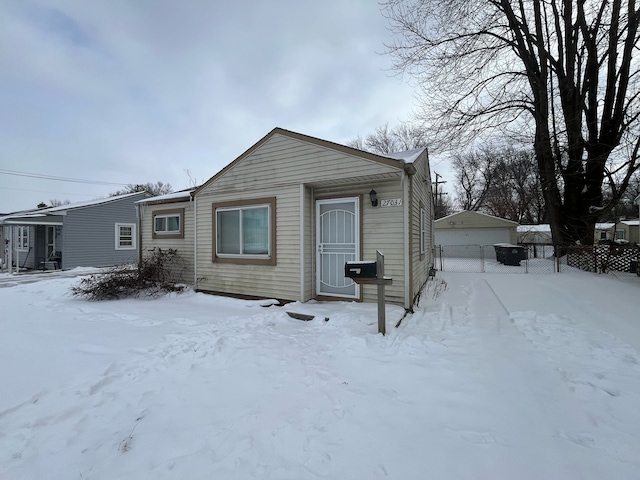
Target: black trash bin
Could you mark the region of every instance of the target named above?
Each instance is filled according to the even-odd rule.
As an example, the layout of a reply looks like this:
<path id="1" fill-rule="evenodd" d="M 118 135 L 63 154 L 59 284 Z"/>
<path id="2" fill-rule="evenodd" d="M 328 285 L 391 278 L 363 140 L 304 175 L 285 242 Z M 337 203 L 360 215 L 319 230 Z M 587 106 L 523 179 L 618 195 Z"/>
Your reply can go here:
<path id="1" fill-rule="evenodd" d="M 494 244 L 494 248 L 496 253 L 496 259 L 499 263 L 503 263 L 505 262 L 505 258 L 507 247 L 511 246 L 509 244 L 502 243 L 498 244 Z"/>
<path id="2" fill-rule="evenodd" d="M 505 247 L 504 248 L 504 265 L 513 266 L 520 266 L 520 262 L 526 259 L 526 254 L 524 246 L 514 245 L 510 245 Z"/>
<path id="3" fill-rule="evenodd" d="M 640 276 L 640 272 L 638 272 L 638 261 L 636 260 L 631 260 L 630 263 L 630 273 L 635 273 L 639 276 Z"/>

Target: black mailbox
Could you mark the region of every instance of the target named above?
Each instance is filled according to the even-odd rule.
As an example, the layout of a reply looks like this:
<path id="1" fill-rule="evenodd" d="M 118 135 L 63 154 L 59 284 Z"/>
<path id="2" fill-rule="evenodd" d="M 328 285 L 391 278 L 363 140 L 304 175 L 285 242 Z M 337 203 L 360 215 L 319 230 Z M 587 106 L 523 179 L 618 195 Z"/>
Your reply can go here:
<path id="1" fill-rule="evenodd" d="M 345 263 L 345 277 L 352 278 L 377 278 L 377 267 L 375 261 L 351 261 Z"/>

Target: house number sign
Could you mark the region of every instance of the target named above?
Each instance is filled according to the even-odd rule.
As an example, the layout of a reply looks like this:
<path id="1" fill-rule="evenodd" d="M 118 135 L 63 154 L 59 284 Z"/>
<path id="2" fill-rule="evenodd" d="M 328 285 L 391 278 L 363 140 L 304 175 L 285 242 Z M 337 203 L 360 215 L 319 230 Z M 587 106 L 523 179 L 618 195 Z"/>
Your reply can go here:
<path id="1" fill-rule="evenodd" d="M 402 206 L 402 199 L 398 198 L 400 199 L 385 199 L 381 200 L 381 207 L 385 207 Z"/>

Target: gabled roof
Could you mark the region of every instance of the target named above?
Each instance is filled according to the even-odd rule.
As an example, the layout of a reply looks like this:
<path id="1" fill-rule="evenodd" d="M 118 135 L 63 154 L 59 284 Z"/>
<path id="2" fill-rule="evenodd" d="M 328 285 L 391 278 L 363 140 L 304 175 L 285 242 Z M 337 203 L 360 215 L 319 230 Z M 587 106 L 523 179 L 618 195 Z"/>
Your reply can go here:
<path id="1" fill-rule="evenodd" d="M 346 154 L 373 161 L 404 170 L 411 175 L 415 173 L 415 167 L 413 164 L 422 153 L 426 151 L 426 147 L 419 149 L 384 155 L 379 155 L 325 140 L 276 127 L 256 143 L 195 190 L 192 195 L 197 195 L 204 188 L 231 169 L 245 158 L 250 155 L 268 141 L 275 135 L 281 135 L 304 142 L 310 143 L 318 146 L 335 150 Z"/>
<path id="2" fill-rule="evenodd" d="M 193 193 L 198 187 L 193 187 L 179 191 L 152 197 L 147 198 L 134 202 L 137 204 L 142 204 L 144 203 L 155 204 L 177 202 L 182 201 L 186 201 L 191 198 Z"/>
<path id="3" fill-rule="evenodd" d="M 39 208 L 16 212 L 0 217 L 0 223 L 15 218 L 31 218 L 44 217 L 52 215 L 64 215 L 67 211 L 76 209 L 85 208 L 98 205 L 110 203 L 124 199 L 137 196 L 149 196 L 148 192 L 135 192 L 132 193 L 97 199 L 89 201 L 72 203 L 54 207 L 43 208 L 37 209 Z"/>
<path id="4" fill-rule="evenodd" d="M 509 220 L 499 217 L 475 211 L 464 210 L 441 218 L 434 221 L 434 224 L 441 223 L 447 223 L 453 220 L 457 217 L 461 216 L 472 215 L 482 216 L 498 221 L 509 224 L 512 226 L 517 226 L 518 222 L 513 221 Z"/>

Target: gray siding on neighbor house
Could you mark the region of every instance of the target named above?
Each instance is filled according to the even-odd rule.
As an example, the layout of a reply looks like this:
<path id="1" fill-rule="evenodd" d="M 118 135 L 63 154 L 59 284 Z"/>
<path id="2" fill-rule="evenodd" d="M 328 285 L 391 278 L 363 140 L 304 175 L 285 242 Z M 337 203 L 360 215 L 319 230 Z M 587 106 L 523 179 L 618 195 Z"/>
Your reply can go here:
<path id="1" fill-rule="evenodd" d="M 137 222 L 135 202 L 145 197 L 142 195 L 129 197 L 106 203 L 68 210 L 64 220 L 64 225 L 62 229 L 62 269 L 70 269 L 80 266 L 95 267 L 112 266 L 137 261 Z M 130 224 L 134 225 L 134 248 L 121 250 L 116 249 L 116 223 Z"/>

